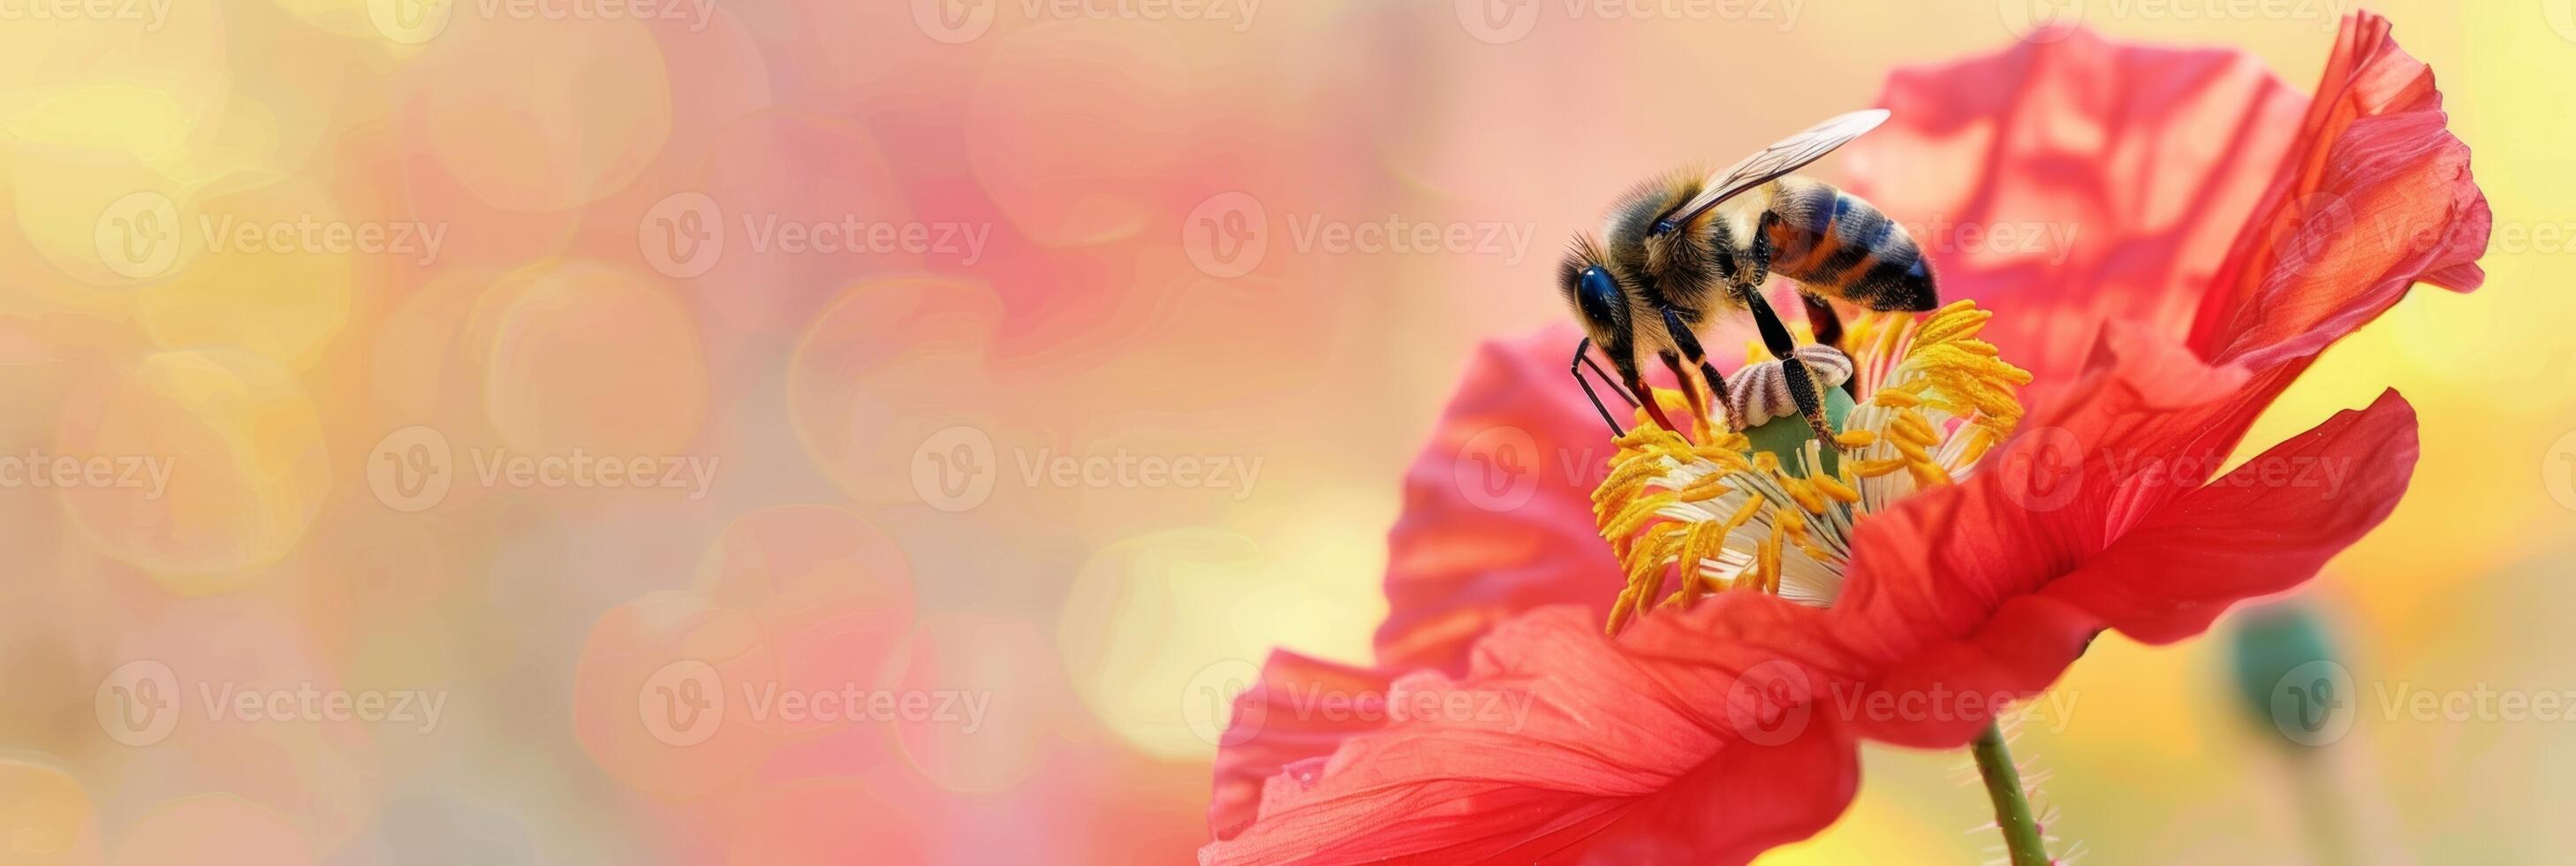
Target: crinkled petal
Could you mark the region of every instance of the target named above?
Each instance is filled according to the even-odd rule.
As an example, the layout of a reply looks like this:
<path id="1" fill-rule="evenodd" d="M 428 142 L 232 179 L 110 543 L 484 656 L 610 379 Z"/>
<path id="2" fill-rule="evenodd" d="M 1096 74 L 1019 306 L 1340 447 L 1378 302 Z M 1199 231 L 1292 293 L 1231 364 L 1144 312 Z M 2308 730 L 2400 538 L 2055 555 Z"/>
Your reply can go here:
<path id="1" fill-rule="evenodd" d="M 1710 656 L 1691 658 L 1627 651 L 1601 636 L 1596 610 L 1555 605 L 1508 622 L 1480 643 L 1463 681 L 1427 670 L 1398 682 L 1388 699 L 1392 720 L 1382 732 L 1352 738 L 1328 759 L 1293 767 L 1268 783 L 1257 824 L 1201 850 L 1202 863 L 1487 862 L 1742 862 L 1766 848 L 1811 835 L 1839 816 L 1857 786 L 1857 754 L 1849 734 L 1829 720 L 1782 713 L 1807 702 L 1823 683 L 1765 678 L 1763 664 L 1780 653 L 1746 642 Z M 1746 595 L 1710 603 L 1740 611 L 1731 620 L 1761 627 L 1746 634 L 1810 634 L 1822 625 L 1815 612 L 1772 598 Z"/>
<path id="2" fill-rule="evenodd" d="M 1930 685 L 2005 685 L 2024 693 L 2045 685 L 2081 652 L 2103 611 L 2023 600 L 2134 549 L 2134 532 L 2184 537 L 2174 520 L 2263 525 L 2265 514 L 2176 513 L 2173 509 L 2228 502 L 2200 490 L 2259 414 L 2329 345 L 2382 313 L 2420 279 L 2465 280 L 2486 243 L 2488 211 L 2466 167 L 2466 149 L 2445 129 L 2428 71 L 2389 42 L 2385 20 L 2365 14 L 2348 21 L 2321 91 L 2329 100 L 2312 112 L 2255 219 L 2244 227 L 2201 317 L 2190 344 L 2175 341 L 2158 321 L 2113 321 L 2102 328 L 2083 371 L 1965 485 L 1918 495 L 1860 526 L 1843 596 L 1837 600 L 1838 632 L 1857 649 L 1892 666 L 1879 691 L 1918 692 Z M 2153 623 L 2136 614 L 2102 623 L 2161 641 L 2188 637 L 2233 602 L 2287 587 L 2315 572 L 2284 564 L 2325 558 L 2358 538 L 2358 531 L 2292 550 L 2246 547 L 2241 567 L 2275 569 L 2293 578 L 2259 591 L 2211 591 L 2212 586 L 2256 586 L 2233 571 L 2207 576 L 2208 584 L 2177 579 L 2131 591 L 2169 594 L 2177 608 Z M 1925 745 L 1963 744 L 1982 718 L 1935 724 L 1864 724 L 1863 735 Z M 2358 497 L 2338 504 L 2357 510 L 2313 517 L 2384 516 L 2386 503 Z M 2380 220 L 2418 228 L 2401 244 L 2365 227 Z M 2361 230 L 2317 214 L 2346 211 L 2363 219 Z M 2412 470 L 2411 410 L 2406 412 L 2407 448 L 2400 470 Z M 2402 491 L 2404 472 L 2383 480 Z"/>
<path id="3" fill-rule="evenodd" d="M 2037 592 L 2012 596 L 1962 636 L 1925 642 L 1892 657 L 1861 694 L 1903 696 L 1976 694 L 2026 696 L 2052 683 L 2103 628 L 2114 628 L 2143 642 L 2166 643 L 2197 635 L 2233 603 L 2294 588 L 2386 517 L 2406 488 L 2417 454 L 2414 412 L 2391 390 L 2366 409 L 2347 411 L 2165 504 L 2066 575 L 2050 580 Z M 1871 739 L 1944 748 L 1965 743 L 1986 721 L 1980 714 L 1866 713 L 1846 720 Z M 1969 486 L 1961 499 L 2012 498 L 2004 484 Z"/>
<path id="4" fill-rule="evenodd" d="M 1613 453 L 1605 426 L 1566 371 L 1580 333 L 1565 324 L 1522 340 L 1490 342 L 1476 355 L 1426 447 L 1406 473 L 1402 516 L 1389 535 L 1390 559 L 1384 583 L 1390 612 L 1375 637 L 1380 663 L 1394 669 L 1428 667 L 1461 672 L 1474 642 L 1501 620 L 1545 604 L 1588 604 L 1604 610 L 1621 585 L 1617 563 L 1593 530 L 1590 496 Z"/>
<path id="5" fill-rule="evenodd" d="M 2295 144 L 2202 302 L 2191 343 L 2203 357 L 2260 369 L 2308 358 L 2391 307 L 2416 282 L 2429 282 L 2459 291 L 2474 289 L 2484 277 L 2475 263 L 2487 247 L 2493 216 L 2470 174 L 2468 147 L 2449 133 L 2431 69 L 2397 47 L 2385 18 L 2364 15 L 2347 22 Z"/>
<path id="6" fill-rule="evenodd" d="M 1969 298 L 2001 313 L 1981 335 L 2037 378 L 2024 403 L 2038 409 L 2082 369 L 2104 323 L 2126 320 L 2178 338 L 2187 330 L 2240 228 L 2263 196 L 2299 126 L 2304 100 L 2243 51 L 2122 45 L 2078 29 L 2055 41 L 2025 41 L 2000 54 L 1937 66 L 1901 69 L 1890 75 L 1879 102 L 1894 113 L 1887 126 L 1845 148 L 1849 187 L 1912 229 L 1936 265 L 1945 299 Z"/>
<path id="7" fill-rule="evenodd" d="M 1382 672 L 1333 663 L 1279 650 L 1264 663 L 1259 680 L 1234 699 L 1229 726 L 1221 738 L 1208 821 L 1219 838 L 1230 838 L 1255 817 L 1263 784 L 1297 762 L 1328 755 L 1348 736 L 1381 728 L 1385 723 L 1384 700 L 1393 678 Z M 1327 697 L 1336 702 L 1334 712 L 1322 711 Z"/>

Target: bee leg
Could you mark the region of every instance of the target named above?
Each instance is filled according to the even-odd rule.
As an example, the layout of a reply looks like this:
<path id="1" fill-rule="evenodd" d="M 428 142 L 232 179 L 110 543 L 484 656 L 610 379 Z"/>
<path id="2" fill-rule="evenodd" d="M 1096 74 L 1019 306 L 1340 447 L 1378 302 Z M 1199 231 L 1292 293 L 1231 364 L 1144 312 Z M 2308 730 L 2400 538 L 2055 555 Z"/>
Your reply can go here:
<path id="1" fill-rule="evenodd" d="M 1817 344 L 1843 349 L 1844 328 L 1838 313 L 1828 300 L 1802 291 L 1800 295 Z M 1842 386 L 1846 393 L 1857 399 L 1858 378 L 1856 374 L 1846 379 Z"/>
<path id="2" fill-rule="evenodd" d="M 1692 332 L 1681 319 L 1677 311 L 1667 307 L 1663 312 L 1665 325 L 1675 344 L 1685 358 L 1698 367 L 1712 402 L 1723 408 L 1724 417 L 1706 414 L 1706 406 L 1698 407 L 1703 414 L 1730 430 L 1739 429 L 1728 397 L 1724 376 L 1716 370 Z M 1675 374 L 1686 381 L 1687 377 L 1676 367 Z"/>
<path id="3" fill-rule="evenodd" d="M 1824 415 L 1819 393 L 1804 363 L 1795 357 L 1793 339 L 1763 296 L 1757 291 L 1742 287 L 1739 291 L 1752 314 L 1766 347 L 1781 364 L 1784 382 L 1796 406 L 1814 431 L 1822 447 L 1839 447 L 1835 442 L 1835 434 Z"/>
<path id="4" fill-rule="evenodd" d="M 1606 385 L 1611 382 L 1610 377 L 1593 364 L 1588 356 L 1591 341 L 1588 336 L 1579 341 L 1569 368 L 1570 373 L 1615 436 L 1622 436 L 1625 432 L 1604 405 L 1588 380 L 1583 376 L 1583 367 L 1590 366 L 1601 377 Z M 1637 404 L 1633 397 L 1618 392 L 1616 386 L 1612 386 L 1614 394 L 1626 399 L 1633 406 Z"/>
<path id="5" fill-rule="evenodd" d="M 1829 301 L 1801 290 L 1800 295 L 1816 343 L 1842 349 L 1843 325 L 1837 312 Z"/>
<path id="6" fill-rule="evenodd" d="M 1708 412 L 1708 406 L 1699 387 L 1693 384 L 1693 378 L 1685 369 L 1682 357 L 1678 352 L 1667 350 L 1658 353 L 1666 368 L 1671 371 L 1689 403 L 1693 414 L 1698 417 L 1715 419 Z"/>
<path id="7" fill-rule="evenodd" d="M 1622 378 L 1622 384 L 1639 398 L 1641 407 L 1655 423 L 1664 429 L 1678 433 L 1683 429 L 1674 425 L 1663 411 L 1659 401 L 1654 398 L 1653 391 L 1644 381 L 1632 353 L 1612 353 L 1610 359 Z"/>

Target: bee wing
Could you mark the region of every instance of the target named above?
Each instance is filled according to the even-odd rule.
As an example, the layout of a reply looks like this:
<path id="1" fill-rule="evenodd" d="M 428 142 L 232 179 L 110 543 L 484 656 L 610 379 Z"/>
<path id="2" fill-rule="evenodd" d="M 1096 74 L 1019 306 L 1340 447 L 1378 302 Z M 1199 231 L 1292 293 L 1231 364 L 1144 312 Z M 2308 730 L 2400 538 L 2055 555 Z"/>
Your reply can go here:
<path id="1" fill-rule="evenodd" d="M 1713 176 L 1709 184 L 1665 221 L 1673 225 L 1685 223 L 1727 199 L 1807 165 L 1882 124 L 1891 115 L 1886 109 L 1867 109 L 1837 116 L 1774 144 Z"/>

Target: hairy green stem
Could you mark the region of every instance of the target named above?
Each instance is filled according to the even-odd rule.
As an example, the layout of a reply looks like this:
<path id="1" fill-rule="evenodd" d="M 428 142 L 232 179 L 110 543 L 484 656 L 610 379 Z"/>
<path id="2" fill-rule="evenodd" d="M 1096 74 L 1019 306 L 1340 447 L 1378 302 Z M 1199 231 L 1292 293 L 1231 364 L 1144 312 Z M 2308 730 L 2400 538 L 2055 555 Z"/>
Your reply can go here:
<path id="1" fill-rule="evenodd" d="M 2052 862 L 2046 850 L 2041 831 L 2032 812 L 2017 769 L 2006 746 L 1998 723 L 1991 722 L 1973 743 L 1975 759 L 1995 811 L 1997 825 L 2005 837 L 2011 866 L 2047 866 Z"/>

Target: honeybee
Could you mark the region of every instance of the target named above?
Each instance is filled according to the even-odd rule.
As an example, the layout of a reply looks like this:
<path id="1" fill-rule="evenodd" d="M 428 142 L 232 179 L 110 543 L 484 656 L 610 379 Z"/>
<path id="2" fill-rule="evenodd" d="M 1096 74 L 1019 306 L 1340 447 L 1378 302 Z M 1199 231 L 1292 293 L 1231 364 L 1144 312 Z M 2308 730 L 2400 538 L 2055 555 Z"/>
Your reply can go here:
<path id="1" fill-rule="evenodd" d="M 1828 448 L 1833 439 L 1811 374 L 1792 354 L 1795 342 L 1758 289 L 1773 272 L 1796 282 L 1818 343 L 1838 344 L 1842 327 L 1830 301 L 1837 299 L 1872 310 L 1928 312 L 1939 304 L 1934 270 L 1908 232 L 1870 203 L 1818 180 L 1788 174 L 1878 126 L 1890 115 L 1881 108 L 1839 115 L 1713 174 L 1683 171 L 1646 181 L 1611 207 L 1599 240 L 1578 234 L 1559 270 L 1558 285 L 1587 335 L 1578 345 L 1570 370 L 1615 433 L 1621 429 L 1581 373 L 1596 343 L 1614 366 L 1631 402 L 1651 396 L 1639 373 L 1641 356 L 1655 354 L 1680 380 L 1696 411 L 1707 411 L 1682 364 L 1692 363 L 1723 404 L 1724 379 L 1708 360 L 1695 333 L 1730 312 L 1750 311 L 1766 349 L 1779 360 L 1790 397 Z M 1642 406 L 1664 429 L 1679 430 L 1650 398 Z"/>

